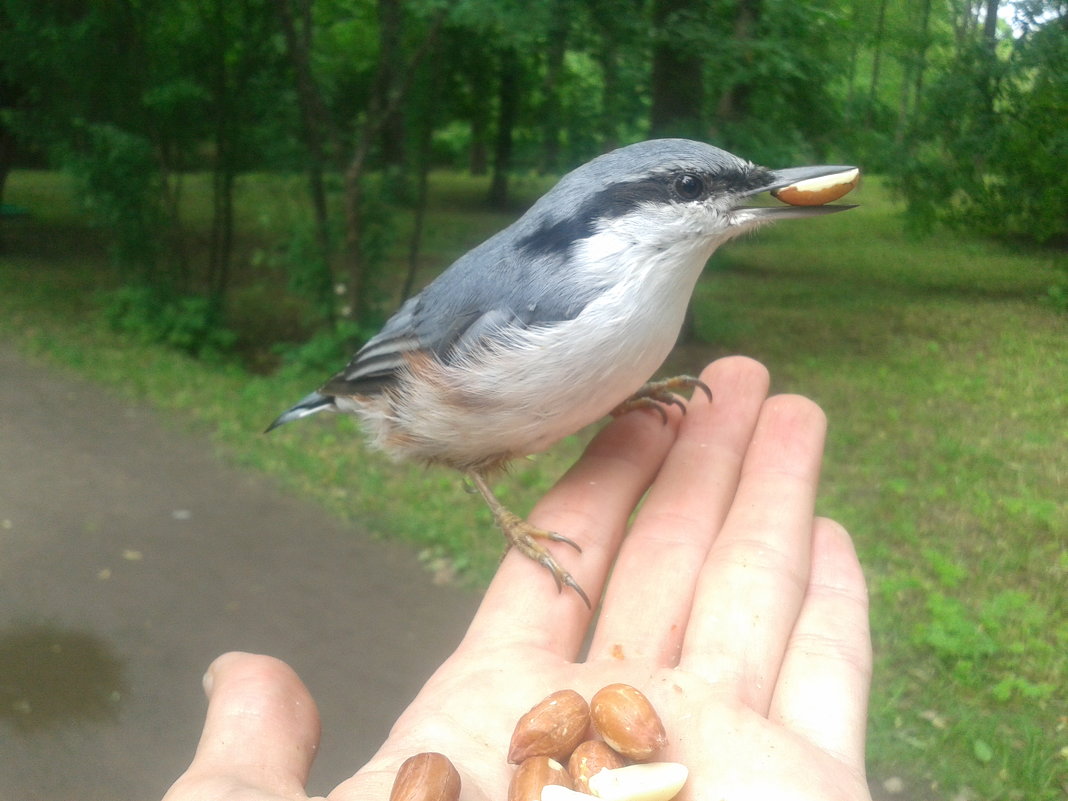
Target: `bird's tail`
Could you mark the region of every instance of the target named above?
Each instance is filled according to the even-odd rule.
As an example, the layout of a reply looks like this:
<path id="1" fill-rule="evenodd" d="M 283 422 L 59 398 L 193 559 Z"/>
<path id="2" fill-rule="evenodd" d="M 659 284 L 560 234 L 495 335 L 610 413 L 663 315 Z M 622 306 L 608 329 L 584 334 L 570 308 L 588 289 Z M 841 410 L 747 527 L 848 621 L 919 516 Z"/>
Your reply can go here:
<path id="1" fill-rule="evenodd" d="M 284 412 L 275 419 L 265 431 L 266 433 L 286 423 L 312 415 L 322 411 L 336 411 L 336 406 L 333 397 L 324 395 L 317 392 L 312 392 L 292 407 Z"/>

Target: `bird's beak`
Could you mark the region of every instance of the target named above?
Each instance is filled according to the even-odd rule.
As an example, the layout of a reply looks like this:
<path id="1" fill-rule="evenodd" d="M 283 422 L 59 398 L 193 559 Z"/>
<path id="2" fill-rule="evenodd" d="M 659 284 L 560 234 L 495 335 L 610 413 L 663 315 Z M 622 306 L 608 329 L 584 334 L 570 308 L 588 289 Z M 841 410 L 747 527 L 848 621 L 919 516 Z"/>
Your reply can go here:
<path id="1" fill-rule="evenodd" d="M 838 165 L 815 166 L 788 168 L 770 171 L 768 181 L 743 193 L 739 197 L 744 198 L 767 192 L 771 193 L 789 205 L 752 207 L 738 206 L 732 211 L 736 224 L 815 216 L 851 209 L 854 205 L 825 205 L 850 192 L 859 180 L 859 171 L 857 167 Z"/>

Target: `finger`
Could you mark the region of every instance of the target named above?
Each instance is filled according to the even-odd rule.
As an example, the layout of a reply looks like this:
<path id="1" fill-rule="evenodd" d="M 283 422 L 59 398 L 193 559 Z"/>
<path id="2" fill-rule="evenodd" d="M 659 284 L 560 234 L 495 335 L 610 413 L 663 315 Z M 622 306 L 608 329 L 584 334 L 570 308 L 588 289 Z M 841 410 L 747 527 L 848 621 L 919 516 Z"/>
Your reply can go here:
<path id="1" fill-rule="evenodd" d="M 270 657 L 234 652 L 219 656 L 204 676 L 209 703 L 205 725 L 195 756 L 188 770 L 171 789 L 168 797 L 178 799 L 191 785 L 253 789 L 265 794 L 282 798 L 304 798 L 304 786 L 319 743 L 320 727 L 318 712 L 313 700 L 300 679 L 285 663 Z"/>
<path id="2" fill-rule="evenodd" d="M 813 537 L 811 574 L 803 605 L 789 643 L 772 701 L 769 717 L 801 735 L 818 747 L 854 767 L 864 765 L 867 702 L 872 668 L 867 592 L 863 573 L 849 536 L 840 526 L 826 519 L 818 519 Z"/>
<path id="3" fill-rule="evenodd" d="M 737 485 L 741 465 L 768 388 L 768 372 L 762 365 L 749 359 L 735 357 L 716 361 L 702 373 L 701 379 L 712 389 L 712 404 L 700 393 L 696 393 L 682 422 L 679 435 L 635 521 L 617 559 L 588 658 L 646 658 L 659 665 L 675 665 L 693 600 L 694 588 L 706 554 L 725 517 Z"/>
<path id="4" fill-rule="evenodd" d="M 596 604 L 632 511 L 655 476 L 675 436 L 679 412 L 671 408 L 666 426 L 657 414 L 638 412 L 626 413 L 608 424 L 592 441 L 580 459 L 534 509 L 528 519 L 537 526 L 562 533 L 581 545 L 581 555 L 565 545 L 553 544 L 550 549 Z M 591 614 L 576 593 L 567 589 L 559 593 L 543 568 L 514 551 L 505 557 L 465 638 L 465 646 L 486 639 L 499 647 L 503 641 L 542 648 L 566 659 L 575 659 L 584 639 Z"/>
<path id="5" fill-rule="evenodd" d="M 808 583 L 810 543 L 814 518 L 813 511 L 826 424 L 822 411 L 810 401 L 796 396 L 778 396 L 766 400 L 744 461 L 736 495 L 720 533 L 711 548 L 700 576 L 693 611 L 685 636 L 680 664 L 724 688 L 733 697 L 764 715 L 776 676 Z"/>

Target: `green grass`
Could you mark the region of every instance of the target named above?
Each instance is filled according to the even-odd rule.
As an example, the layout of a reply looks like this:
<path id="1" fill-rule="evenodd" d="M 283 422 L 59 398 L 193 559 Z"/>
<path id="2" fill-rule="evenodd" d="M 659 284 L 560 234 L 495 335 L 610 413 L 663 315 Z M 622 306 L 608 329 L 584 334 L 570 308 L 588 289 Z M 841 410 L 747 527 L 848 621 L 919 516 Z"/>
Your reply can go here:
<path id="1" fill-rule="evenodd" d="M 699 342 L 677 350 L 671 367 L 694 371 L 715 356 L 739 351 L 768 364 L 777 390 L 801 392 L 823 404 L 831 422 L 820 511 L 843 522 L 854 533 L 869 580 L 877 661 L 870 727 L 870 772 L 875 783 L 891 775 L 906 778 L 907 798 L 1063 799 L 1068 780 L 1068 703 L 1065 698 L 1068 620 L 1068 317 L 1043 300 L 1059 257 L 948 235 L 913 242 L 902 235 L 896 208 L 875 180 L 856 193 L 861 209 L 812 222 L 787 222 L 723 249 L 697 290 L 694 309 Z M 363 448 L 356 425 L 344 419 L 317 420 L 261 436 L 263 426 L 322 377 L 317 375 L 253 376 L 234 364 L 212 366 L 118 336 L 100 323 L 98 291 L 113 281 L 100 240 L 77 218 L 62 178 L 46 173 L 15 173 L 6 201 L 31 208 L 36 216 L 7 226 L 8 253 L 0 256 L 0 333 L 33 355 L 67 367 L 173 413 L 175 418 L 212 433 L 226 457 L 264 472 L 377 533 L 414 542 L 432 564 L 478 583 L 491 572 L 500 553 L 488 514 L 451 473 L 393 464 Z M 508 218 L 477 211 L 481 183 L 449 176 L 435 182 L 435 211 L 428 223 L 424 279 Z M 250 255 L 271 230 L 283 230 L 299 211 L 252 184 L 242 195 L 243 279 L 235 294 L 249 316 L 270 297 Z M 575 457 L 590 432 L 584 432 L 516 470 L 500 487 L 506 501 L 525 511 Z M 193 182 L 187 200 L 203 216 L 203 194 Z M 260 184 L 297 185 L 260 176 Z M 403 263 L 403 239 L 398 239 L 397 267 Z"/>

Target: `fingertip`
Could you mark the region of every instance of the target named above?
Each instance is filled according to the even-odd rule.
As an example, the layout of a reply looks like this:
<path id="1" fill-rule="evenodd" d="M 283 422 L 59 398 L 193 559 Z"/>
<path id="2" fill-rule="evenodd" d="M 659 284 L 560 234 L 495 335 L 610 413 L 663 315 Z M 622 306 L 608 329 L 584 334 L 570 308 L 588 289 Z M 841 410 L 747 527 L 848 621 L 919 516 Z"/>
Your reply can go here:
<path id="1" fill-rule="evenodd" d="M 766 398 L 770 384 L 770 376 L 766 367 L 753 359 L 741 356 L 730 356 L 713 361 L 701 371 L 699 379 L 711 394 L 711 398 L 699 389 L 694 392 L 689 404 L 689 412 L 683 420 L 684 430 L 701 427 L 716 419 L 720 413 L 735 415 L 739 405 L 755 408 Z M 716 421 L 715 425 L 722 425 L 722 421 Z"/>
<path id="2" fill-rule="evenodd" d="M 272 656 L 239 651 L 230 651 L 222 654 L 214 659 L 203 676 L 202 681 L 206 694 L 210 700 L 220 685 L 236 685 L 243 684 L 267 687 L 276 686 L 299 686 L 302 693 L 308 693 L 298 675 L 286 662 Z"/>
<path id="3" fill-rule="evenodd" d="M 214 691 L 217 676 L 221 673 L 225 673 L 234 665 L 239 665 L 248 657 L 255 658 L 255 655 L 237 651 L 231 651 L 220 655 L 214 659 L 205 672 L 202 678 L 202 686 L 206 697 L 210 700 Z"/>
<path id="4" fill-rule="evenodd" d="M 770 375 L 768 369 L 760 362 L 747 356 L 733 355 L 718 359 L 710 363 L 702 371 L 699 378 L 707 384 L 713 385 L 726 376 L 732 376 L 758 383 L 763 383 L 765 387 L 770 384 Z M 694 397 L 700 397 L 699 393 Z"/>
<path id="5" fill-rule="evenodd" d="M 770 397 L 764 402 L 747 456 L 743 474 L 756 475 L 794 475 L 810 485 L 813 495 L 818 482 L 827 428 L 827 417 L 816 403 L 802 396 L 784 394 Z"/>
<path id="6" fill-rule="evenodd" d="M 814 401 L 802 395 L 785 393 L 769 397 L 767 403 L 770 411 L 788 422 L 795 421 L 804 427 L 811 426 L 825 431 L 827 424 L 827 417 L 822 408 Z"/>
<path id="7" fill-rule="evenodd" d="M 832 518 L 817 516 L 815 520 L 815 535 L 826 542 L 826 547 L 842 554 L 856 557 L 856 550 L 851 536 L 846 528 L 840 523 Z"/>
<path id="8" fill-rule="evenodd" d="M 273 783 L 284 777 L 295 787 L 303 786 L 318 746 L 320 731 L 319 714 L 313 698 L 297 674 L 287 663 L 270 656 L 240 652 L 230 652 L 215 658 L 204 675 L 203 682 L 209 701 L 207 717 L 193 766 L 199 772 L 238 776 L 250 786 L 261 786 L 260 781 Z M 261 774 L 264 769 L 272 775 Z"/>
<path id="9" fill-rule="evenodd" d="M 847 594 L 866 611 L 868 606 L 868 592 L 866 580 L 853 540 L 847 529 L 836 521 L 825 517 L 817 517 L 814 524 L 812 557 L 813 563 L 813 579 L 822 585 Z"/>

